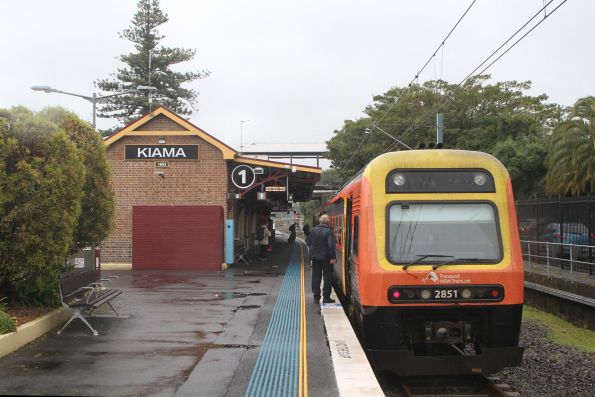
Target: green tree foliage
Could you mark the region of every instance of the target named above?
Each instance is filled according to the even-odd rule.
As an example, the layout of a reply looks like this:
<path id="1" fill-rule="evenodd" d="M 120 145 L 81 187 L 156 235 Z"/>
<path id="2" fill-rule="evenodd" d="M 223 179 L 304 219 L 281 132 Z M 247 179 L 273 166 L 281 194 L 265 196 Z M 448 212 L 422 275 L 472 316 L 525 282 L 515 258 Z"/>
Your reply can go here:
<path id="1" fill-rule="evenodd" d="M 8 199 L 3 202 L 3 216 L 0 222 L 0 284 L 13 302 L 21 289 L 38 288 L 42 290 L 52 276 L 62 267 L 75 230 L 80 212 L 85 170 L 78 149 L 65 133 L 46 120 L 22 108 L 17 108 L 10 112 L 3 112 L 0 135 L 1 159 L 5 172 L 3 184 Z"/>
<path id="2" fill-rule="evenodd" d="M 509 137 L 504 141 L 496 143 L 493 149 L 492 154 L 505 164 L 513 182 L 515 198 L 523 199 L 536 198 L 544 197 L 544 189 L 542 181 L 546 171 L 545 162 L 547 151 L 545 142 L 541 140 L 527 141 L 515 140 Z"/>
<path id="3" fill-rule="evenodd" d="M 331 168 L 322 171 L 321 177 L 318 185 L 322 187 L 326 190 L 332 189 L 333 190 L 338 190 L 345 182 L 345 178 L 339 173 L 337 169 Z"/>
<path id="4" fill-rule="evenodd" d="M 113 217 L 113 200 L 109 185 L 109 170 L 105 156 L 105 150 L 92 128 L 72 114 L 60 109 L 48 109 L 36 114 L 22 107 L 16 107 L 9 110 L 0 110 L 0 289 L 0 295 L 9 297 L 12 302 L 41 305 L 55 303 L 57 288 L 57 273 L 63 270 L 67 252 L 80 244 L 99 242 L 108 233 Z"/>
<path id="5" fill-rule="evenodd" d="M 171 48 L 160 46 L 160 41 L 165 37 L 159 33 L 158 27 L 168 21 L 168 17 L 160 8 L 159 0 L 138 0 L 138 10 L 133 17 L 130 27 L 120 32 L 120 37 L 132 42 L 136 51 L 125 55 L 121 55 L 120 59 L 126 66 L 117 70 L 116 74 L 111 74 L 111 78 L 98 80 L 97 85 L 101 90 L 116 92 L 124 88 L 135 88 L 140 85 L 149 85 L 157 88 L 157 92 L 151 94 L 153 101 L 163 105 L 179 114 L 189 115 L 196 104 L 198 95 L 197 91 L 181 85 L 208 76 L 209 71 L 187 72 L 177 72 L 172 70 L 171 66 L 193 60 L 196 50 L 180 48 Z M 116 118 L 122 122 L 127 123 L 150 111 L 149 99 L 147 95 L 121 95 L 102 101 L 99 107 L 99 117 L 108 118 Z"/>
<path id="6" fill-rule="evenodd" d="M 444 144 L 446 148 L 476 150 L 495 154 L 497 145 L 510 138 L 516 147 L 530 145 L 546 138 L 560 116 L 561 111 L 558 105 L 545 103 L 547 95 L 529 96 L 524 93 L 531 88 L 531 83 L 511 81 L 488 84 L 489 76 L 481 76 L 460 86 L 440 81 L 431 81 L 408 88 L 396 87 L 374 98 L 374 103 L 364 110 L 365 117 L 355 120 L 347 120 L 342 128 L 327 143 L 332 164 L 345 178 L 351 177 L 374 157 L 391 150 L 406 150 L 403 146 L 385 134 L 374 126 L 397 138 L 412 148 L 435 141 L 435 113 L 444 113 Z M 528 193 L 532 188 L 528 186 L 521 186 L 522 178 L 513 180 L 515 190 Z M 502 158 L 505 166 L 508 159 Z"/>
<path id="7" fill-rule="evenodd" d="M 578 100 L 569 112 L 564 121 L 560 122 L 555 128 L 550 139 L 547 159 L 548 171 L 546 177 L 546 190 L 550 195 L 563 196 L 569 195 L 576 196 L 595 193 L 595 97 L 589 96 Z"/>
<path id="8" fill-rule="evenodd" d="M 114 197 L 110 182 L 111 168 L 106 156 L 106 149 L 98 135 L 93 128 L 73 114 L 59 108 L 51 108 L 43 111 L 38 115 L 53 123 L 60 129 L 64 130 L 80 151 L 86 171 L 85 183 L 83 189 L 84 193 L 81 204 L 81 214 L 75 231 L 73 248 L 79 249 L 90 246 L 95 247 L 108 236 L 113 226 L 114 214 Z"/>

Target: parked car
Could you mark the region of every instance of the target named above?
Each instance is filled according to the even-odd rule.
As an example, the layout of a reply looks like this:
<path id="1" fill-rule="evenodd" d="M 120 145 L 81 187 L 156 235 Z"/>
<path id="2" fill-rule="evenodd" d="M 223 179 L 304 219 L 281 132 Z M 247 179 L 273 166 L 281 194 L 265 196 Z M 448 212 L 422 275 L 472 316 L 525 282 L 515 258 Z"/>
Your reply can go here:
<path id="1" fill-rule="evenodd" d="M 588 227 L 581 223 L 550 223 L 545 226 L 541 235 L 541 240 L 546 242 L 559 243 L 564 245 L 552 245 L 550 249 L 550 255 L 555 256 L 570 256 L 570 247 L 573 245 L 589 245 L 590 241 L 590 236 Z M 589 248 L 574 248 L 573 251 L 573 258 L 586 257 L 589 253 Z"/>
<path id="2" fill-rule="evenodd" d="M 525 219 L 519 220 L 519 233 L 521 240 L 534 241 L 537 239 L 536 233 L 537 229 L 537 220 L 529 218 L 530 219 Z"/>

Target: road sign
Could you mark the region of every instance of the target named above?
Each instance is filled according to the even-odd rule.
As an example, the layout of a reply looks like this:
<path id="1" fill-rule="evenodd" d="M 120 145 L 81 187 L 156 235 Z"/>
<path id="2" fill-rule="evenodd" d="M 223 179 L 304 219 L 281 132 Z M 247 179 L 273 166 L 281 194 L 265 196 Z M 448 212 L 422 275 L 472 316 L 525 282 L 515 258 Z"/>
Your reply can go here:
<path id="1" fill-rule="evenodd" d="M 241 189 L 245 189 L 251 186 L 255 181 L 255 175 L 254 171 L 250 166 L 246 165 L 237 165 L 233 170 L 231 174 L 231 179 L 233 184 L 237 187 Z"/>

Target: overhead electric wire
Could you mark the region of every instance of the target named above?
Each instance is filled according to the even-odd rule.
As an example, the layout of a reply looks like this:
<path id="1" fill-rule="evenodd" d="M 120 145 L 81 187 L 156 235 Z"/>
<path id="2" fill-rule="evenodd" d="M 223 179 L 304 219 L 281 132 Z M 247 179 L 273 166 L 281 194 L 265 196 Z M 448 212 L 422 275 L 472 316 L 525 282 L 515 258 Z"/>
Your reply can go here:
<path id="1" fill-rule="evenodd" d="M 501 49 L 509 42 L 523 29 L 553 2 L 555 0 L 550 0 L 524 24 L 516 31 L 501 45 L 486 58 L 469 74 L 460 82 L 455 87 L 459 87 L 465 83 L 471 76 L 487 62 Z M 529 30 L 483 69 L 472 78 L 474 79 L 481 75 L 503 56 L 514 47 L 538 26 L 542 23 L 565 3 L 569 0 L 563 0 L 560 4 L 553 9 L 549 14 L 547 14 Z M 429 115 L 434 113 L 437 106 L 435 106 L 432 110 L 425 113 L 418 117 L 400 137 L 401 141 L 421 126 L 417 124 L 425 119 Z M 385 149 L 383 153 L 389 150 L 394 146 L 394 141 Z M 444 105 L 449 99 L 447 98 L 437 105 L 440 106 Z"/>
<path id="2" fill-rule="evenodd" d="M 349 165 L 363 144 L 363 143 L 367 136 L 373 129 L 377 129 L 394 140 L 391 145 L 397 143 L 401 144 L 410 150 L 412 148 L 389 133 L 379 128 L 378 125 L 392 109 L 400 99 L 399 95 L 377 121 L 370 127 L 369 132 L 365 134 L 357 148 L 348 161 L 342 167 L 342 171 Z M 477 0 L 473 0 L 445 37 L 441 40 L 440 44 L 426 62 L 414 76 L 407 86 L 410 87 L 413 83 L 425 69 L 431 60 L 436 54 L 445 44 L 447 40 L 467 14 Z M 344 130 L 344 127 L 340 132 Z"/>
<path id="3" fill-rule="evenodd" d="M 555 0 L 551 0 L 543 6 L 543 8 L 538 11 L 503 43 L 495 50 L 480 64 L 472 71 L 458 84 L 459 86 L 476 72 L 482 66 L 501 49 L 511 40 L 532 21 L 541 13 L 541 11 L 545 10 L 547 6 L 551 4 Z M 521 37 L 521 39 L 533 30 L 533 29 L 540 24 L 536 24 L 531 30 Z M 518 41 L 508 48 L 505 53 L 510 49 L 515 46 Z M 546 14 L 541 22 L 546 19 L 548 15 Z M 487 68 L 481 72 L 477 75 L 481 75 L 481 73 L 487 69 Z M 562 5 L 566 0 L 557 7 Z M 495 60 L 500 58 L 503 54 Z M 492 65 L 490 64 L 488 67 Z"/>
<path id="4" fill-rule="evenodd" d="M 473 0 L 466 10 L 443 40 L 442 39 L 441 43 L 418 72 L 415 75 L 411 81 L 409 82 L 408 87 L 410 87 L 413 83 L 425 69 L 429 63 L 436 55 L 439 50 L 444 46 L 446 41 L 454 31 L 459 24 L 477 0 Z"/>

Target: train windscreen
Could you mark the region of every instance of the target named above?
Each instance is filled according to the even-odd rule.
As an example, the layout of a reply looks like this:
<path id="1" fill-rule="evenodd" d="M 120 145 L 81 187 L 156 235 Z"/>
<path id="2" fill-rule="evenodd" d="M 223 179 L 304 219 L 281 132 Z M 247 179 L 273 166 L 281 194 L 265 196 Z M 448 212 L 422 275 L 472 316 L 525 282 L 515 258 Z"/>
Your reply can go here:
<path id="1" fill-rule="evenodd" d="M 501 244 L 496 209 L 491 203 L 411 203 L 401 202 L 390 205 L 388 212 L 388 226 L 387 254 L 389 259 L 392 263 L 399 264 L 409 263 L 415 261 L 419 263 L 434 263 L 444 261 L 444 258 L 461 259 L 465 258 L 472 262 L 497 263 L 501 258 Z"/>

